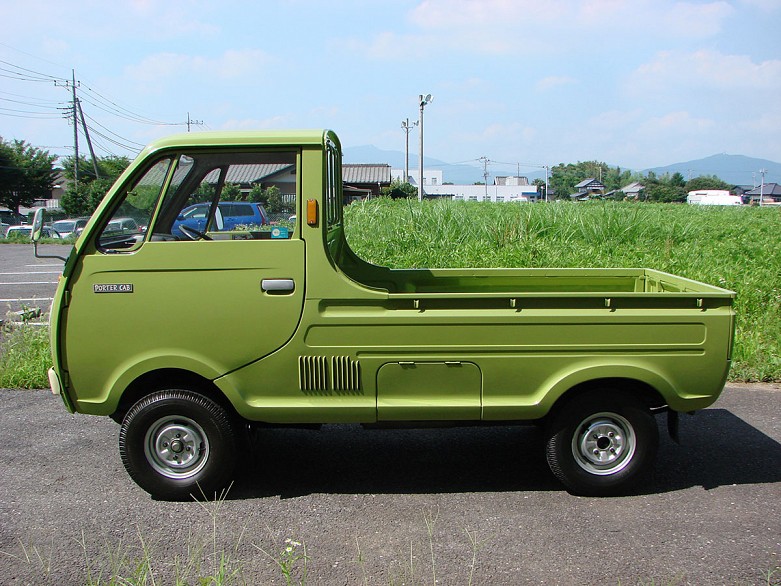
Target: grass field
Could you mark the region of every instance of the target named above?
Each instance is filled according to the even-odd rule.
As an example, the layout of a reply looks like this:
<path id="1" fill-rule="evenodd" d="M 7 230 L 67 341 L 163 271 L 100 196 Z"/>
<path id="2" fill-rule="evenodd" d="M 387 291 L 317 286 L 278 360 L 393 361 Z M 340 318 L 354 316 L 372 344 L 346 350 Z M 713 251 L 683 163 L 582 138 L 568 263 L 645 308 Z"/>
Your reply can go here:
<path id="1" fill-rule="evenodd" d="M 661 270 L 737 291 L 736 343 L 731 381 L 781 381 L 781 208 L 728 208 L 661 204 L 601 202 L 584 203 L 504 204 L 440 201 L 426 202 L 379 199 L 350 205 L 346 210 L 347 239 L 358 254 L 371 262 L 398 267 L 643 267 Z M 0 337 L 0 387 L 40 388 L 47 385 L 48 339 L 45 330 L 20 331 Z"/>
<path id="2" fill-rule="evenodd" d="M 657 269 L 737 291 L 737 314 L 736 341 L 731 379 L 745 381 L 780 381 L 781 373 L 781 209 L 611 202 L 530 204 L 506 204 L 440 201 L 424 202 L 380 199 L 350 205 L 346 210 L 347 239 L 358 255 L 372 262 L 399 268 L 422 267 L 640 267 Z"/>

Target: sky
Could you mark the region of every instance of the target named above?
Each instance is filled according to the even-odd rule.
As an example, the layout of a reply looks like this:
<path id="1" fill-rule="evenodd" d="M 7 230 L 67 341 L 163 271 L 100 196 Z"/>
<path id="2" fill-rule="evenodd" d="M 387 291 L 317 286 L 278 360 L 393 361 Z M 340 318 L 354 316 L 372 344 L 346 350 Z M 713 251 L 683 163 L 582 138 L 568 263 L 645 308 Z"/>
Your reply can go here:
<path id="1" fill-rule="evenodd" d="M 372 145 L 385 150 L 405 151 L 403 120 L 418 120 L 420 93 L 434 96 L 424 111 L 424 154 L 452 164 L 487 159 L 526 166 L 597 160 L 631 169 L 644 169 L 728 152 L 781 162 L 781 0 L 282 0 L 247 2 L 224 0 L 34 1 L 0 0 L 0 136 L 5 140 L 20 139 L 60 155 L 73 153 L 73 127 L 63 115 L 72 97 L 68 84 L 74 69 L 78 95 L 99 156 L 136 154 L 144 144 L 158 137 L 187 130 L 188 115 L 197 123 L 190 130 L 332 128 L 346 147 Z M 418 153 L 419 128 L 410 132 L 410 153 Z"/>

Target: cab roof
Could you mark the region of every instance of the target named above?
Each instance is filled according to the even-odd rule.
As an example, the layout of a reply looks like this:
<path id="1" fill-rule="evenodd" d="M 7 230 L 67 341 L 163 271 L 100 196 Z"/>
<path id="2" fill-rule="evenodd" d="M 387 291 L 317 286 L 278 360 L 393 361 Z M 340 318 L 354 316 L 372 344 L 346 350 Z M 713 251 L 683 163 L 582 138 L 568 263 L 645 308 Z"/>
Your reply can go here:
<path id="1" fill-rule="evenodd" d="M 172 135 L 159 139 L 149 144 L 141 154 L 145 155 L 152 152 L 164 149 L 188 147 L 212 147 L 235 146 L 245 147 L 258 146 L 284 146 L 303 145 L 322 146 L 328 137 L 339 142 L 335 135 L 332 131 L 324 129 L 306 129 L 300 130 L 233 131 L 219 131 L 184 133 Z"/>

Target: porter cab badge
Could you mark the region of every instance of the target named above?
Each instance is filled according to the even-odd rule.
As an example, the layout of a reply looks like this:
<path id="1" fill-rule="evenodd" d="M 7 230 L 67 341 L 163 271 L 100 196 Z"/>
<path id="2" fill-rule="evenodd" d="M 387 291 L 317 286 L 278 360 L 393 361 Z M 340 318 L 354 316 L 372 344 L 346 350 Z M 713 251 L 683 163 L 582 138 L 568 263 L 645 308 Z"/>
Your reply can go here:
<path id="1" fill-rule="evenodd" d="M 133 293 L 133 284 L 94 284 L 93 289 L 95 293 Z"/>

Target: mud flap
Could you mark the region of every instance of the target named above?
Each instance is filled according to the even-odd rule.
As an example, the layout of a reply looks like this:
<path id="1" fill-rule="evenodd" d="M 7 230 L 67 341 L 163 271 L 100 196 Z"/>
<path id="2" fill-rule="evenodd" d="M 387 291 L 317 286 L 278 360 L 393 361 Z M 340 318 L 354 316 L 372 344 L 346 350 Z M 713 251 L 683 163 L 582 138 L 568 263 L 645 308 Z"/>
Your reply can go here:
<path id="1" fill-rule="evenodd" d="M 667 424 L 668 432 L 672 440 L 677 444 L 681 444 L 680 440 L 679 427 L 679 413 L 676 411 L 668 410 L 667 415 Z"/>

